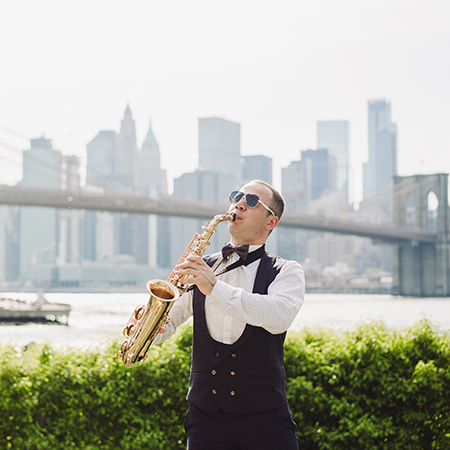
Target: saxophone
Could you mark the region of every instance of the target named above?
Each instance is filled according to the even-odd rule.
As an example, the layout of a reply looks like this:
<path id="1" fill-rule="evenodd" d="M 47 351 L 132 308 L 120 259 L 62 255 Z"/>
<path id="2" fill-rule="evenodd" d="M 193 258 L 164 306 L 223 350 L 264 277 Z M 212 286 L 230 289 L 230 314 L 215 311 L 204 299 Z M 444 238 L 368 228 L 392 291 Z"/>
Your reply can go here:
<path id="1" fill-rule="evenodd" d="M 186 276 L 180 277 L 175 274 L 175 268 L 167 280 L 152 280 L 147 283 L 147 291 L 151 295 L 147 305 L 139 305 L 132 314 L 123 332 L 126 339 L 117 354 L 118 358 L 122 360 L 126 366 L 133 366 L 145 360 L 150 346 L 162 326 L 167 323 L 169 319 L 168 314 L 176 300 L 189 289 L 190 284 L 184 284 L 183 280 Z M 223 221 L 234 221 L 237 217 L 232 212 L 227 214 L 217 215 L 205 226 L 203 226 L 204 232 L 200 235 L 196 233 L 177 264 L 184 262 L 187 256 L 192 255 L 203 256 L 207 247 L 210 243 L 209 239 L 213 234 L 218 224 Z"/>

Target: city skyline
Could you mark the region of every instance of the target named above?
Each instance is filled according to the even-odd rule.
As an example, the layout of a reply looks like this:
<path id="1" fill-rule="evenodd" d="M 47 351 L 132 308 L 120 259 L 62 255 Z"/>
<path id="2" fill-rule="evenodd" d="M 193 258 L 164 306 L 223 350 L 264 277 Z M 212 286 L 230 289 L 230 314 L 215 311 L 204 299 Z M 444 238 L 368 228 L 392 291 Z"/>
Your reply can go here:
<path id="1" fill-rule="evenodd" d="M 367 101 L 382 98 L 391 102 L 393 120 L 399 128 L 398 151 L 399 174 L 450 172 L 450 158 L 441 155 L 450 148 L 450 62 L 447 56 L 450 40 L 447 22 L 450 6 L 446 1 L 382 1 L 370 4 L 346 0 L 338 3 L 327 1 L 312 5 L 300 5 L 292 1 L 280 1 L 276 7 L 249 1 L 239 2 L 174 1 L 172 6 L 139 1 L 130 5 L 100 1 L 93 4 L 81 1 L 69 6 L 53 1 L 20 1 L 0 7 L 0 36 L 5 44 L 0 51 L 6 69 L 0 77 L 0 143 L 2 171 L 0 182 L 11 184 L 21 179 L 16 149 L 26 150 L 30 144 L 24 140 L 45 136 L 64 154 L 80 156 L 85 164 L 86 145 L 101 130 L 117 130 L 125 108 L 129 104 L 136 122 L 137 142 L 143 142 L 150 120 L 160 147 L 162 168 L 167 169 L 170 188 L 173 179 L 198 167 L 198 118 L 219 117 L 242 124 L 242 155 L 260 154 L 273 158 L 274 184 L 280 186 L 281 168 L 298 159 L 302 150 L 316 149 L 316 121 L 345 120 L 350 124 L 350 182 L 362 193 L 362 163 L 367 161 Z"/>

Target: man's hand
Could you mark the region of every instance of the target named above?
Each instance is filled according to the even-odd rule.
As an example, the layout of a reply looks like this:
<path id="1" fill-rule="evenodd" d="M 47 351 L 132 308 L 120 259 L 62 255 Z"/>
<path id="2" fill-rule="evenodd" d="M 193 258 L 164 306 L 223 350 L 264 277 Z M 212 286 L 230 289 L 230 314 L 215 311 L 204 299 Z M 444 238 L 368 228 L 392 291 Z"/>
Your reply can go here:
<path id="1" fill-rule="evenodd" d="M 209 296 L 211 293 L 215 285 L 217 280 L 212 270 L 205 262 L 202 257 L 195 255 L 189 255 L 184 262 L 175 267 L 175 273 L 181 277 L 186 275 L 189 277 L 180 281 L 184 283 L 189 284 L 195 284 L 204 295 Z"/>

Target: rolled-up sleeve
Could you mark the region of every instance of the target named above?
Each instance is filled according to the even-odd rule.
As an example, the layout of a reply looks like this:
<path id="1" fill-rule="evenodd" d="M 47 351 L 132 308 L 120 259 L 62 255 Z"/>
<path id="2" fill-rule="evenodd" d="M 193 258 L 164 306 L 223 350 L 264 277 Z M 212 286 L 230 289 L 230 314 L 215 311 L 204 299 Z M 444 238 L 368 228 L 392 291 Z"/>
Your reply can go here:
<path id="1" fill-rule="evenodd" d="M 269 287 L 267 295 L 256 294 L 247 292 L 244 289 L 232 286 L 222 281 L 217 281 L 208 299 L 213 304 L 222 309 L 224 313 L 243 323 L 261 327 L 273 334 L 278 334 L 287 331 L 297 315 L 304 301 L 305 291 L 305 279 L 302 267 L 295 261 L 286 261 L 281 270 Z"/>

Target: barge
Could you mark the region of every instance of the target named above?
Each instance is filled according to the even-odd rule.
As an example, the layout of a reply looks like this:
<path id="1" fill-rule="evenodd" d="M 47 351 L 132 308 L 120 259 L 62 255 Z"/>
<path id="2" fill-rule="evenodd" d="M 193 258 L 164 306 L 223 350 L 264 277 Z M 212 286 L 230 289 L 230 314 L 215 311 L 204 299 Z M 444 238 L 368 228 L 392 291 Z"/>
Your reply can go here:
<path id="1" fill-rule="evenodd" d="M 57 322 L 68 325 L 68 320 L 71 309 L 71 305 L 62 303 L 54 303 L 47 301 L 42 294 L 37 294 L 37 298 L 33 301 L 29 301 L 4 297 L 0 297 L 0 322 L 27 322 L 31 321 L 36 322 Z"/>

